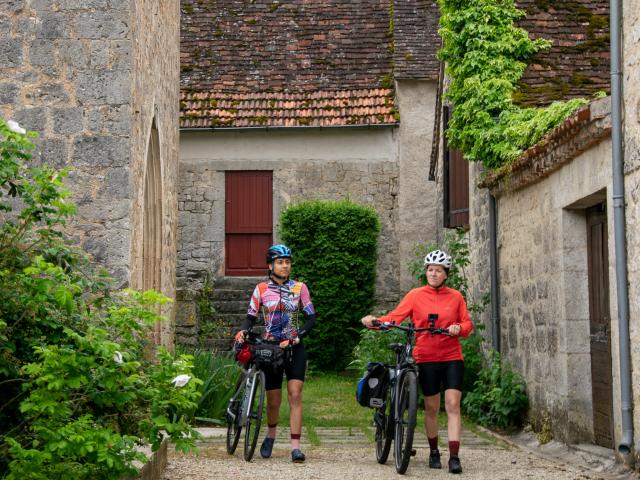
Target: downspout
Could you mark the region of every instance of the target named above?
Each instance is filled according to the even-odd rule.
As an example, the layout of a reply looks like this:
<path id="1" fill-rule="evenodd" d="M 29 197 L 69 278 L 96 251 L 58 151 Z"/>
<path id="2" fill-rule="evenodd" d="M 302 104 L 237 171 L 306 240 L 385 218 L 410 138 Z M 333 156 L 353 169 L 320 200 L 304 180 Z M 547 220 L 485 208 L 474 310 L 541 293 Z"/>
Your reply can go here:
<path id="1" fill-rule="evenodd" d="M 489 225 L 490 273 L 491 295 L 491 314 L 492 336 L 492 346 L 497 352 L 501 352 L 500 339 L 499 295 L 498 267 L 497 244 L 497 209 L 495 197 L 489 193 Z"/>
<path id="2" fill-rule="evenodd" d="M 615 263 L 619 337 L 620 374 L 621 380 L 621 403 L 622 437 L 617 450 L 623 455 L 629 455 L 632 451 L 634 433 L 633 428 L 631 382 L 629 317 L 625 219 L 624 201 L 625 197 L 624 186 L 624 169 L 622 149 L 622 103 L 621 50 L 621 0 L 612 0 L 610 4 L 611 58 L 612 133 L 612 161 L 614 225 Z"/>

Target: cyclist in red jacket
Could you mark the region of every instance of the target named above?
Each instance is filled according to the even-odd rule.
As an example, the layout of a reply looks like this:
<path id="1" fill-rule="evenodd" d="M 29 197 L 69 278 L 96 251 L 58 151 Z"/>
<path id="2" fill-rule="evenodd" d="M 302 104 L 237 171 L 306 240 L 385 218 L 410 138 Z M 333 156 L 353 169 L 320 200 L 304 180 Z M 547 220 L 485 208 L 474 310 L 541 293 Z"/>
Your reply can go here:
<path id="1" fill-rule="evenodd" d="M 446 253 L 440 250 L 435 250 L 427 254 L 424 260 L 428 285 L 411 290 L 402 300 L 395 309 L 386 315 L 378 318 L 371 315 L 365 316 L 361 321 L 366 327 L 371 327 L 374 321 L 400 323 L 408 316 L 417 328 L 428 327 L 444 328 L 448 330 L 448 335 L 418 334 L 413 354 L 419 369 L 419 383 L 425 399 L 425 426 L 430 448 L 429 468 L 442 468 L 438 446 L 438 426 L 437 417 L 440 406 L 440 391 L 443 386 L 448 421 L 449 471 L 453 473 L 462 473 L 462 467 L 458 456 L 460 443 L 461 424 L 460 405 L 462 391 L 464 364 L 459 336 L 467 336 L 473 331 L 473 324 L 469 316 L 465 301 L 461 293 L 445 285 L 453 259 Z M 430 318 L 435 319 L 435 325 L 428 323 Z"/>

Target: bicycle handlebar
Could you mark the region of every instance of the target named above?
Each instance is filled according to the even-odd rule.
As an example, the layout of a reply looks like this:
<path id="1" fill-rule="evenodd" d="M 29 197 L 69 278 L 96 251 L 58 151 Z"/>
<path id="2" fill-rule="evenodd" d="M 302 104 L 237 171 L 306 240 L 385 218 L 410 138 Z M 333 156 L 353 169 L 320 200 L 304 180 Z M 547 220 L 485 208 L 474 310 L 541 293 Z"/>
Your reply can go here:
<path id="1" fill-rule="evenodd" d="M 426 327 L 421 327 L 407 326 L 397 325 L 391 322 L 381 322 L 378 320 L 374 320 L 371 325 L 383 330 L 387 330 L 391 328 L 395 328 L 407 332 L 421 332 L 426 331 L 432 334 L 450 335 L 448 329 L 444 328 Z"/>

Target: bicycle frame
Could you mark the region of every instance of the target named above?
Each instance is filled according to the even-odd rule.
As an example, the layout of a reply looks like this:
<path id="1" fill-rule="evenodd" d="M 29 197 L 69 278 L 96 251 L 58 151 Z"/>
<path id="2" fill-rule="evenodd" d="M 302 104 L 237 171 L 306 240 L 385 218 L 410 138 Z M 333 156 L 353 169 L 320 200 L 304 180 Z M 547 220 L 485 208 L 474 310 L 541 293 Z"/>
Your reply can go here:
<path id="1" fill-rule="evenodd" d="M 388 397 L 390 403 L 387 414 L 387 409 L 385 404 L 378 408 L 373 416 L 376 423 L 376 455 L 379 463 L 386 463 L 392 440 L 395 442 L 394 454 L 397 473 L 405 474 L 410 458 L 416 452 L 412 447 L 415 427 L 418 395 L 417 390 L 418 369 L 412 354 L 414 340 L 417 332 L 428 331 L 432 333 L 443 333 L 442 329 L 436 329 L 432 326 L 425 328 L 417 328 L 413 326 L 404 326 L 387 323 L 388 324 L 378 324 L 382 330 L 394 328 L 404 331 L 406 335 L 405 343 L 394 343 L 389 346 L 396 354 L 396 365 L 386 365 L 389 377 L 390 396 L 385 394 L 385 402 Z M 381 418 L 385 418 L 385 424 L 380 426 Z M 405 409 L 408 416 L 405 424 L 404 415 Z M 403 393 L 409 396 L 403 398 Z M 392 431 L 394 435 L 392 439 L 391 435 Z"/>

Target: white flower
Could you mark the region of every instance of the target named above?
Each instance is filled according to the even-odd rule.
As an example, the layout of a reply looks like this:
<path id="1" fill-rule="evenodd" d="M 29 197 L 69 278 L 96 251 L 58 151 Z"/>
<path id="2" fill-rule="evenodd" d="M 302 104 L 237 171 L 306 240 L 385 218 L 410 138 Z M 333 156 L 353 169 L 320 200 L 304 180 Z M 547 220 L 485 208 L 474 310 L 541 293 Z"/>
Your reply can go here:
<path id="1" fill-rule="evenodd" d="M 10 130 L 15 133 L 25 134 L 26 130 L 19 125 L 19 123 L 13 120 L 7 120 L 7 125 Z"/>
<path id="2" fill-rule="evenodd" d="M 191 379 L 191 376 L 185 374 L 181 374 L 174 378 L 171 383 L 176 387 L 176 388 L 185 386 Z"/>
<path id="3" fill-rule="evenodd" d="M 123 362 L 123 357 L 121 353 L 122 352 L 116 351 L 113 356 L 113 359 L 115 363 L 122 364 Z"/>

